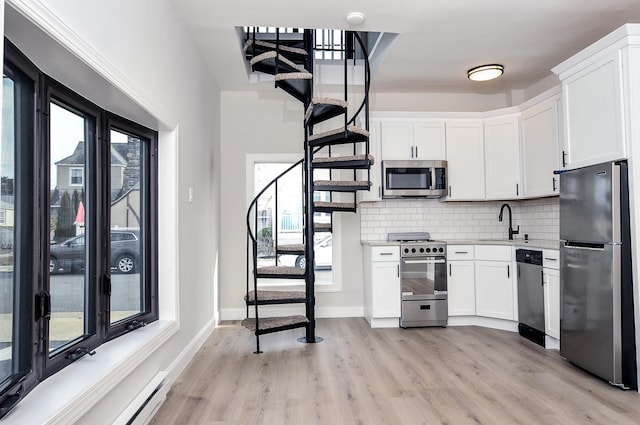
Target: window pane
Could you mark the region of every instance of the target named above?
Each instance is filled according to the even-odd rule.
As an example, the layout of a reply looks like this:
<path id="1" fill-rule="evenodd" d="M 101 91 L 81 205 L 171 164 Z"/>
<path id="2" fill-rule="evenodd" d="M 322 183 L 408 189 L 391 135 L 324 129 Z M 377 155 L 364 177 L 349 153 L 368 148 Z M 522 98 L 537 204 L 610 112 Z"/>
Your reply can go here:
<path id="1" fill-rule="evenodd" d="M 315 278 L 317 284 L 333 284 L 333 256 L 332 243 L 333 235 L 328 233 L 314 233 Z M 318 169 L 314 171 L 314 180 L 331 180 L 330 170 L 326 169 Z M 327 202 L 331 202 L 331 193 L 324 191 L 316 191 L 314 194 L 314 201 Z M 323 222 L 330 223 L 332 218 L 330 213 L 320 213 L 316 212 L 313 219 L 317 222 Z"/>
<path id="2" fill-rule="evenodd" d="M 0 265 L 0 383 L 13 374 L 13 360 L 12 356 L 13 340 L 14 266 L 14 174 L 15 166 L 14 162 L 15 130 L 15 101 L 14 82 L 4 74 L 3 81 L 2 135 L 0 150 Z"/>
<path id="3" fill-rule="evenodd" d="M 51 158 L 50 175 L 51 188 L 50 229 L 50 272 L 51 316 L 49 326 L 49 348 L 50 352 L 84 335 L 85 325 L 85 296 L 87 285 L 85 266 L 87 252 L 85 240 L 85 165 L 86 161 L 85 142 L 85 118 L 54 103 L 50 103 L 50 154 Z"/>
<path id="4" fill-rule="evenodd" d="M 258 258 L 258 267 L 272 266 L 276 264 L 284 266 L 305 267 L 305 260 L 303 255 L 292 255 L 280 254 L 276 260 L 275 249 L 276 245 L 300 244 L 304 241 L 303 232 L 303 218 L 302 201 L 303 195 L 301 167 L 296 167 L 278 181 L 278 201 L 276 213 L 275 186 L 271 187 L 262 195 L 257 204 L 258 218 L 257 222 Z M 315 267 L 316 282 L 320 284 L 333 284 L 333 264 L 332 235 L 327 233 L 318 233 L 314 235 Z M 287 163 L 255 163 L 254 168 L 254 194 L 256 195 L 277 176 L 293 164 Z M 318 191 L 314 193 L 314 201 L 331 202 L 331 196 L 329 192 Z M 315 213 L 315 223 L 331 223 L 331 213 Z M 314 180 L 330 180 L 329 170 L 321 169 L 314 172 Z"/>
<path id="5" fill-rule="evenodd" d="M 276 212 L 275 185 L 273 185 L 262 195 L 257 204 L 258 219 L 256 231 L 258 243 L 258 267 L 271 266 L 276 264 L 275 252 L 276 240 L 279 245 L 294 244 L 299 244 L 303 242 L 302 180 L 301 167 L 297 167 L 279 180 L 278 185 L 278 203 Z M 277 176 L 293 164 L 287 163 L 256 163 L 254 170 L 254 186 L 256 195 Z M 294 265 L 296 258 L 292 256 L 286 256 L 291 263 L 282 265 Z"/>
<path id="6" fill-rule="evenodd" d="M 137 138 L 112 129 L 110 133 L 111 141 L 111 181 L 111 268 L 112 272 L 111 311 L 111 324 L 146 311 L 143 300 L 144 288 L 141 255 L 141 241 L 140 237 L 142 229 L 141 216 L 141 140 Z"/>

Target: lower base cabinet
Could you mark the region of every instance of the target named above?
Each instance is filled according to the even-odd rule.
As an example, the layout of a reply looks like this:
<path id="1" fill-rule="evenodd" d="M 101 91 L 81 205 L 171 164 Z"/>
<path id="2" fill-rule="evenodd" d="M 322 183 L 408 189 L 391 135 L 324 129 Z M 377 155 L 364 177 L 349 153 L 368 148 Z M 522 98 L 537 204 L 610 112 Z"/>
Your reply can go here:
<path id="1" fill-rule="evenodd" d="M 401 313 L 401 293 L 399 267 L 399 246 L 376 246 L 364 245 L 364 309 L 365 317 L 372 327 L 398 327 Z"/>
<path id="2" fill-rule="evenodd" d="M 476 315 L 481 316 L 509 320 L 514 320 L 514 313 L 512 263 L 504 261 L 475 261 L 476 309 Z"/>
<path id="3" fill-rule="evenodd" d="M 379 318 L 400 317 L 401 313 L 401 308 L 399 268 L 399 264 L 392 262 L 374 262 L 372 265 L 372 316 Z"/>
<path id="4" fill-rule="evenodd" d="M 545 319 L 545 334 L 560 340 L 560 283 L 559 270 L 544 268 L 543 271 L 544 293 Z"/>
<path id="5" fill-rule="evenodd" d="M 474 261 L 450 261 L 448 264 L 448 278 L 447 283 L 449 316 L 457 316 L 476 315 L 475 290 L 475 282 Z"/>

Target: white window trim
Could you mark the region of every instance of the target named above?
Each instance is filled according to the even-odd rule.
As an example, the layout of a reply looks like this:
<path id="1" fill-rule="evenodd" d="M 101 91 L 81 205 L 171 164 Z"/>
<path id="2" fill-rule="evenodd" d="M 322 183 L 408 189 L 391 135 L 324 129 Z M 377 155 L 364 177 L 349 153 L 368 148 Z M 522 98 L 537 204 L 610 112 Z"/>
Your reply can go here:
<path id="1" fill-rule="evenodd" d="M 72 187 L 80 187 L 84 186 L 84 168 L 82 167 L 70 167 L 69 170 L 69 186 Z M 81 174 L 82 180 L 80 184 L 74 183 L 72 181 L 73 176 L 71 172 L 75 170 L 80 170 Z"/>
<path id="2" fill-rule="evenodd" d="M 301 160 L 302 153 L 297 154 L 279 153 L 265 153 L 263 154 L 246 154 L 246 187 L 245 191 L 246 203 L 245 212 L 249 206 L 254 196 L 254 171 L 256 163 L 286 163 L 291 164 Z M 316 292 L 342 292 L 342 257 L 341 225 L 340 214 L 333 214 L 332 267 L 333 283 L 329 284 L 317 283 L 315 287 Z M 260 282 L 260 287 L 276 290 L 304 290 L 304 282 L 294 279 L 266 279 Z"/>

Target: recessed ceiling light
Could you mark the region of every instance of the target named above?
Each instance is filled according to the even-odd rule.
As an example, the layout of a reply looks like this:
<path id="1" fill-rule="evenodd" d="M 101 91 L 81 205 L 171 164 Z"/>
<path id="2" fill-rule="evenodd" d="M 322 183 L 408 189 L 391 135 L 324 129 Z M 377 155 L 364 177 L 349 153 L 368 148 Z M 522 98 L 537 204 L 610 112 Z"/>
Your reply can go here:
<path id="1" fill-rule="evenodd" d="M 502 75 L 504 71 L 504 66 L 499 64 L 492 64 L 488 65 L 484 65 L 472 68 L 467 72 L 469 80 L 478 81 L 486 81 L 494 79 Z"/>
<path id="2" fill-rule="evenodd" d="M 365 18 L 364 14 L 360 12 L 352 12 L 347 15 L 346 20 L 350 25 L 352 25 L 356 26 L 361 24 L 364 22 Z"/>

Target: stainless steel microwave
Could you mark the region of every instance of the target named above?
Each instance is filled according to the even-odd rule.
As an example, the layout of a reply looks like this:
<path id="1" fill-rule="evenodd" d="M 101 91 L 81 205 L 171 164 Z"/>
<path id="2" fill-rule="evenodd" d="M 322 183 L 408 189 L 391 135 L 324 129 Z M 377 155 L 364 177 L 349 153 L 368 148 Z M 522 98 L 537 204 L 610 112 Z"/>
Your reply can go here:
<path id="1" fill-rule="evenodd" d="M 445 196 L 447 184 L 446 179 L 446 161 L 414 160 L 387 160 L 382 162 L 383 198 L 423 197 L 434 198 Z"/>

